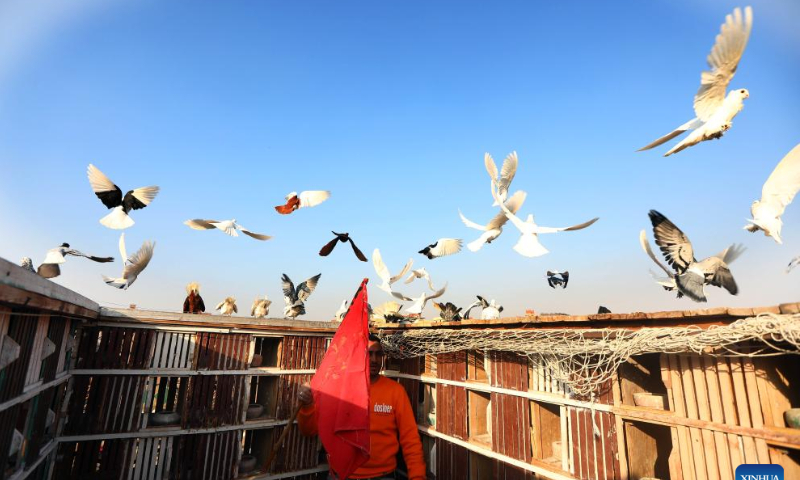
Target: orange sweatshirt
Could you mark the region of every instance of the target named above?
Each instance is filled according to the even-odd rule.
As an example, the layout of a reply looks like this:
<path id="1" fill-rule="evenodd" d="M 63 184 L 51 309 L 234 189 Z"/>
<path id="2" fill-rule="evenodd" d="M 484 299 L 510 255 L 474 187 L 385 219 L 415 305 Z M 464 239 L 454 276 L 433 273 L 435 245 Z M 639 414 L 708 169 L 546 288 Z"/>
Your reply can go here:
<path id="1" fill-rule="evenodd" d="M 399 383 L 382 376 L 378 380 L 370 385 L 370 458 L 350 476 L 354 479 L 373 477 L 396 470 L 396 454 L 401 446 L 407 468 L 409 480 L 424 480 L 426 476 L 426 468 L 414 413 L 405 390 Z M 317 435 L 318 429 L 316 408 L 314 404 L 301 408 L 298 417 L 299 430 L 306 435 Z"/>

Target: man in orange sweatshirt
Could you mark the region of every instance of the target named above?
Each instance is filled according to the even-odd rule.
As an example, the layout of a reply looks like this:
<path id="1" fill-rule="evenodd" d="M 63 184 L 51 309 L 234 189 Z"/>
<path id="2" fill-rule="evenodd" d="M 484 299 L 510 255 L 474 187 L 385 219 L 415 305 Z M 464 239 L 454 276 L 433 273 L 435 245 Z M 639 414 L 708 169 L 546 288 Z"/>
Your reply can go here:
<path id="1" fill-rule="evenodd" d="M 369 480 L 387 480 L 395 478 L 396 462 L 396 454 L 400 448 L 407 467 L 409 480 L 422 480 L 426 478 L 426 468 L 414 413 L 405 390 L 399 383 L 380 375 L 383 364 L 384 354 L 378 337 L 370 334 L 368 343 L 370 375 L 370 458 L 351 475 L 348 479 Z M 299 389 L 298 400 L 303 405 L 298 415 L 299 430 L 304 434 L 310 436 L 318 434 L 317 414 L 310 386 L 306 384 Z M 340 480 L 330 471 L 328 480 Z"/>

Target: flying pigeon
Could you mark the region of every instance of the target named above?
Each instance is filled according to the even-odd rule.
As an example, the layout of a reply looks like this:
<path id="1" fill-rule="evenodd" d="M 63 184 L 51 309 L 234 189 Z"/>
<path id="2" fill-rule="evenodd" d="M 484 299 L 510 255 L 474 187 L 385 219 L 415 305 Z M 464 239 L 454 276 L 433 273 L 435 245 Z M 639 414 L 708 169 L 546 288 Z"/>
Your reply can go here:
<path id="1" fill-rule="evenodd" d="M 123 198 L 121 189 L 93 165 L 89 163 L 87 174 L 92 188 L 95 194 L 107 208 L 112 209 L 111 213 L 101 219 L 100 223 L 111 229 L 125 229 L 136 223 L 129 217 L 128 212 L 144 208 L 149 205 L 159 192 L 159 186 L 141 187 L 127 192 Z"/>
<path id="2" fill-rule="evenodd" d="M 61 274 L 59 264 L 65 263 L 66 259 L 65 257 L 69 255 L 88 258 L 93 261 L 101 263 L 106 263 L 115 261 L 113 257 L 98 257 L 85 254 L 75 249 L 71 249 L 69 243 L 62 243 L 61 246 L 48 250 L 44 262 L 37 268 L 37 273 L 44 278 L 54 278 Z"/>
<path id="3" fill-rule="evenodd" d="M 216 228 L 233 237 L 238 237 L 238 233 L 237 230 L 255 239 L 265 241 L 271 239 L 271 236 L 255 233 L 248 230 L 236 222 L 235 219 L 223 221 L 196 219 L 191 219 L 184 222 L 184 224 L 195 230 L 207 230 Z"/>
<path id="4" fill-rule="evenodd" d="M 331 195 L 330 191 L 303 191 L 298 196 L 297 192 L 291 192 L 285 197 L 286 201 L 285 205 L 274 206 L 275 210 L 281 214 L 289 214 L 300 208 L 309 207 L 314 207 L 327 200 Z"/>
<path id="5" fill-rule="evenodd" d="M 754 201 L 751 207 L 752 220 L 747 220 L 752 223 L 743 228 L 753 233 L 763 229 L 765 236 L 771 236 L 777 243 L 782 244 L 781 234 L 782 222 L 781 217 L 785 209 L 791 202 L 800 189 L 800 144 L 798 144 L 779 162 L 763 186 L 761 200 Z"/>
<path id="6" fill-rule="evenodd" d="M 567 287 L 569 276 L 568 271 L 563 272 L 555 271 L 551 271 L 547 270 L 547 277 L 548 285 L 555 290 L 556 286 L 561 286 L 563 290 Z"/>
<path id="7" fill-rule="evenodd" d="M 496 198 L 492 206 L 498 206 L 500 201 L 505 202 L 508 194 L 508 189 L 515 175 L 517 169 L 518 163 L 517 153 L 514 151 L 506 157 L 499 175 L 496 164 L 489 153 L 485 153 L 485 167 L 491 179 L 491 185 L 497 184 L 499 201 Z"/>
<path id="8" fill-rule="evenodd" d="M 356 256 L 359 260 L 363 262 L 367 262 L 367 259 L 362 252 L 358 248 L 350 237 L 348 233 L 341 233 L 332 232 L 336 237 L 332 240 L 322 247 L 319 253 L 320 256 L 328 256 L 339 242 L 349 242 Z"/>
<path id="9" fill-rule="evenodd" d="M 572 231 L 584 229 L 597 221 L 599 217 L 574 226 L 559 228 L 538 226 L 534 221 L 534 216 L 529 214 L 526 221 L 521 220 L 504 204 L 500 204 L 501 208 L 508 217 L 521 233 L 519 239 L 513 248 L 520 254 L 527 257 L 537 257 L 550 252 L 538 241 L 538 235 L 546 233 L 554 233 L 562 231 Z M 496 192 L 493 187 L 492 194 L 497 198 Z"/>
<path id="10" fill-rule="evenodd" d="M 153 255 L 155 243 L 150 241 L 145 241 L 138 251 L 133 255 L 129 257 L 126 252 L 124 237 L 124 232 L 120 235 L 119 245 L 120 253 L 124 261 L 122 277 L 115 279 L 103 276 L 105 283 L 113 287 L 126 290 L 134 283 L 138 276 L 148 265 Z"/>
<path id="11" fill-rule="evenodd" d="M 390 272 L 383 261 L 380 251 L 376 248 L 373 252 L 373 265 L 377 274 L 383 282 L 377 287 L 391 294 L 391 285 L 401 279 L 409 270 L 413 264 L 413 259 L 410 259 L 400 272 L 396 276 L 391 276 Z"/>
<path id="12" fill-rule="evenodd" d="M 21 260 L 20 266 L 25 269 L 33 273 L 37 273 L 33 266 L 32 260 L 28 257 L 23 257 Z"/>
<path id="13" fill-rule="evenodd" d="M 405 311 L 410 314 L 421 314 L 428 301 L 439 297 L 445 293 L 447 286 L 446 282 L 445 285 L 439 290 L 429 295 L 423 292 L 419 297 L 415 298 L 408 297 L 399 292 L 392 292 L 392 295 L 399 299 L 406 301 L 415 302 L 409 307 Z"/>
<path id="14" fill-rule="evenodd" d="M 785 273 L 787 273 L 788 274 L 791 270 L 799 265 L 800 265 L 800 256 L 797 256 L 789 262 Z"/>
<path id="15" fill-rule="evenodd" d="M 220 311 L 222 315 L 230 316 L 234 313 L 238 313 L 238 309 L 236 303 L 236 299 L 233 297 L 227 297 L 214 308 Z"/>
<path id="16" fill-rule="evenodd" d="M 405 317 L 399 313 L 403 305 L 393 301 L 386 302 L 375 309 L 373 313 L 373 317 L 376 317 L 388 323 L 397 323 L 405 320 Z"/>
<path id="17" fill-rule="evenodd" d="M 469 314 L 472 309 L 476 307 L 482 307 L 481 319 L 488 320 L 495 319 L 499 319 L 500 315 L 499 314 L 503 311 L 503 307 L 496 304 L 495 300 L 493 298 L 490 303 L 484 298 L 480 296 L 477 296 L 478 300 L 468 307 L 464 315 L 464 320 L 469 319 Z"/>
<path id="18" fill-rule="evenodd" d="M 442 238 L 433 244 L 431 244 L 418 252 L 419 253 L 425 255 L 428 259 L 432 259 L 457 253 L 461 251 L 462 243 L 461 239 Z"/>
<path id="19" fill-rule="evenodd" d="M 646 231 L 642 230 L 640 233 L 640 244 L 647 255 L 666 273 L 667 277 L 661 277 L 651 270 L 650 269 L 650 274 L 653 279 L 667 291 L 677 291 L 677 298 L 683 298 L 683 293 L 678 288 L 675 279 L 675 273 L 662 264 L 655 255 L 650 247 L 649 241 L 647 240 Z"/>
<path id="20" fill-rule="evenodd" d="M 336 320 L 337 321 L 341 322 L 349 309 L 349 301 L 344 299 L 341 305 L 334 315 Z"/>
<path id="21" fill-rule="evenodd" d="M 265 294 L 264 298 L 257 298 L 255 299 L 251 308 L 251 316 L 258 318 L 262 318 L 266 317 L 269 313 L 269 309 L 272 302 L 268 298 Z"/>
<path id="22" fill-rule="evenodd" d="M 423 268 L 412 270 L 408 278 L 404 282 L 404 284 L 409 284 L 416 279 L 423 279 L 427 280 L 428 285 L 431 291 L 435 291 L 436 290 L 433 285 L 429 273 Z"/>
<path id="23" fill-rule="evenodd" d="M 461 317 L 460 312 L 463 309 L 457 307 L 451 302 L 442 303 L 432 302 L 437 310 L 439 311 L 441 320 L 444 321 L 461 321 Z"/>
<path id="24" fill-rule="evenodd" d="M 699 261 L 695 259 L 691 243 L 686 235 L 665 216 L 654 210 L 650 210 L 649 215 L 653 228 L 656 243 L 660 248 L 668 264 L 672 266 L 676 273 L 675 280 L 678 290 L 688 297 L 697 302 L 707 302 L 704 290 L 704 285 L 708 284 L 724 288 L 730 293 L 734 295 L 738 294 L 738 288 L 727 264 L 739 257 L 745 248 L 734 244 L 718 254 Z"/>
<path id="25" fill-rule="evenodd" d="M 508 220 L 508 218 L 502 210 L 497 213 L 488 224 L 484 225 L 476 224 L 465 217 L 459 209 L 459 215 L 462 221 L 466 226 L 483 232 L 478 239 L 467 244 L 467 248 L 471 251 L 476 252 L 481 249 L 484 244 L 489 244 L 501 235 L 503 227 Z M 513 213 L 516 213 L 522 206 L 526 198 L 526 192 L 522 191 L 516 191 L 505 203 L 506 207 Z"/>
<path id="26" fill-rule="evenodd" d="M 305 313 L 304 303 L 315 289 L 321 275 L 320 273 L 299 284 L 296 288 L 288 276 L 284 273 L 282 276 L 282 288 L 284 295 L 285 306 L 284 311 L 284 316 L 294 318 Z"/>
<path id="27" fill-rule="evenodd" d="M 702 72 L 701 85 L 694 98 L 694 109 L 696 117 L 638 151 L 647 150 L 662 144 L 689 130 L 693 130 L 687 137 L 668 151 L 665 157 L 706 140 L 721 138 L 731 127 L 733 118 L 743 109 L 743 100 L 749 97 L 749 92 L 745 89 L 733 90 L 726 95 L 726 90 L 735 73 L 749 38 L 752 26 L 752 8 L 746 7 L 743 16 L 741 9 L 735 8 L 732 14 L 726 15 L 726 22 L 721 26 L 721 30 L 709 55 L 707 61 L 711 70 Z"/>
<path id="28" fill-rule="evenodd" d="M 184 302 L 183 309 L 183 313 L 199 314 L 205 311 L 205 305 L 199 291 L 200 285 L 195 282 L 191 282 L 186 287 L 187 296 Z"/>

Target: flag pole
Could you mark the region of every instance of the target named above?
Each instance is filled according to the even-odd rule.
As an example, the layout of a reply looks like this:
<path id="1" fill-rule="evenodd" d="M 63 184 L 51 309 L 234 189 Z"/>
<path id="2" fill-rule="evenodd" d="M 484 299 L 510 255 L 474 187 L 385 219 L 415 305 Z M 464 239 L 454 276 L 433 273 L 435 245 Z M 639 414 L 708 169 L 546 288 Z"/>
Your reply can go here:
<path id="1" fill-rule="evenodd" d="M 302 408 L 302 404 L 298 403 L 293 412 L 288 422 L 281 435 L 277 441 L 274 445 L 266 462 L 265 469 L 265 473 L 268 473 L 270 467 L 287 436 L 290 429 L 292 425 L 295 421 L 301 408 Z"/>

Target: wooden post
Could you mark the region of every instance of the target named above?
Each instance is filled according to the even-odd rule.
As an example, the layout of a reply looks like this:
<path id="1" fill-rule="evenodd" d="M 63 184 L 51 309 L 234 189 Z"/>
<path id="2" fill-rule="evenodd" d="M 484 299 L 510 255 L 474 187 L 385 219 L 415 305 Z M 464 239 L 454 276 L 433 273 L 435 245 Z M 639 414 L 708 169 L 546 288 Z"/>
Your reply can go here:
<path id="1" fill-rule="evenodd" d="M 287 436 L 289 431 L 297 416 L 299 412 L 302 407 L 302 405 L 298 403 L 281 435 L 277 441 L 274 445 L 272 450 L 266 462 L 265 467 L 265 473 L 268 473 L 270 467 L 276 456 Z"/>

